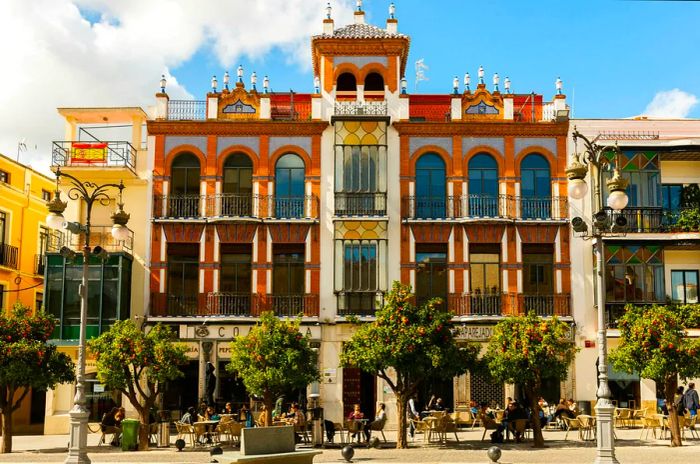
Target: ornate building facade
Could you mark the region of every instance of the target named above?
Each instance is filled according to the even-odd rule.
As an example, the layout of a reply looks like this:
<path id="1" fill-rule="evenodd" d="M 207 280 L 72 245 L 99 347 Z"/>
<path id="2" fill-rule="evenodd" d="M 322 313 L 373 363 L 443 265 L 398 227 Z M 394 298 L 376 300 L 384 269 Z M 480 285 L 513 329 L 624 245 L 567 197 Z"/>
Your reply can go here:
<path id="1" fill-rule="evenodd" d="M 439 295 L 459 323 L 461 339 L 486 341 L 494 324 L 504 316 L 533 310 L 543 317 L 556 315 L 570 321 L 569 230 L 565 178 L 568 113 L 564 95 L 559 93 L 548 103 L 538 94 L 511 94 L 509 81 L 488 90 L 481 69 L 475 86 L 440 95 L 409 95 L 404 77 L 411 38 L 398 32 L 398 20 L 390 16 L 384 29 L 366 24 L 363 10 L 356 10 L 354 23 L 337 29 L 328 13 L 321 33 L 310 40 L 316 88 L 312 94 L 269 93 L 267 76 L 261 88 L 255 75 L 246 88 L 241 67 L 233 84 L 226 75 L 222 90 L 215 79 L 205 101 L 171 101 L 163 87 L 157 97 L 156 116 L 147 123 L 153 162 L 148 323 L 169 323 L 187 344 L 190 361 L 184 381 L 172 385 L 165 397 L 165 409 L 184 409 L 203 395 L 205 362 L 216 365 L 218 380 L 215 396 L 223 401 L 243 401 L 242 386 L 224 370 L 232 337 L 247 333 L 261 311 L 270 310 L 282 317 L 303 313 L 302 328 L 319 348 L 322 382 L 309 388 L 319 394 L 328 419 L 336 421 L 357 401 L 369 412 L 379 400 L 393 406 L 388 389 L 372 376 L 338 366 L 340 348 L 356 329 L 347 316 L 370 321 L 394 279 L 413 285 L 418 300 Z M 483 379 L 464 376 L 446 384 L 428 385 L 425 389 L 444 397 L 451 408 L 473 399 L 502 403 L 514 386 L 490 385 Z M 572 386 L 564 380 L 550 387 L 553 399 Z"/>

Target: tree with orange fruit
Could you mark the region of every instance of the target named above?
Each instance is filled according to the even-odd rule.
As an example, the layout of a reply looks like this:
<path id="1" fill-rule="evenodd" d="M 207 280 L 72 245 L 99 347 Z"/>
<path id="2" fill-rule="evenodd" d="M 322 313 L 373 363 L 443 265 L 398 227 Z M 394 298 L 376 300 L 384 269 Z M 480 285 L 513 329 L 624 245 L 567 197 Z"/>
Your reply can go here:
<path id="1" fill-rule="evenodd" d="M 507 317 L 495 326 L 484 360 L 489 373 L 496 381 L 521 385 L 528 400 L 533 418 L 539 418 L 540 409 L 538 398 L 543 381 L 550 379 L 562 379 L 566 377 L 567 371 L 577 351 L 570 333 L 570 326 L 557 318 L 543 319 L 531 312 L 527 315 Z M 544 447 L 544 440 L 539 420 L 532 420 L 533 447 Z"/>
<path id="2" fill-rule="evenodd" d="M 281 319 L 275 316 L 273 312 L 263 312 L 258 323 L 247 335 L 237 337 L 231 344 L 231 359 L 226 369 L 240 377 L 249 393 L 262 397 L 266 412 L 266 423 L 271 424 L 274 399 L 294 389 L 304 388 L 310 383 L 319 380 L 319 371 L 317 365 L 318 353 L 311 347 L 309 337 L 300 333 L 300 319 Z"/>
<path id="3" fill-rule="evenodd" d="M 357 367 L 384 380 L 396 396 L 398 424 L 397 448 L 407 448 L 406 425 L 406 407 L 408 400 L 416 393 L 422 381 L 430 378 L 451 379 L 455 376 L 463 373 L 476 364 L 478 348 L 471 344 L 457 346 L 452 330 L 452 314 L 440 308 L 440 299 L 436 298 L 420 306 L 414 305 L 410 287 L 394 281 L 391 291 L 386 294 L 384 306 L 376 312 L 375 322 L 362 324 L 344 346 L 340 358 L 342 367 Z"/>
<path id="4" fill-rule="evenodd" d="M 700 304 L 679 306 L 657 306 L 639 307 L 628 305 L 624 315 L 617 321 L 620 332 L 620 340 L 619 347 L 611 351 L 610 356 L 613 366 L 617 370 L 629 373 L 638 373 L 640 377 L 654 380 L 657 384 L 662 386 L 668 409 L 671 434 L 671 446 L 682 446 L 681 434 L 678 413 L 674 400 L 674 394 L 678 386 L 678 380 L 700 376 L 700 365 L 698 356 L 700 352 L 700 340 L 688 338 L 687 328 L 697 328 L 700 320 Z"/>

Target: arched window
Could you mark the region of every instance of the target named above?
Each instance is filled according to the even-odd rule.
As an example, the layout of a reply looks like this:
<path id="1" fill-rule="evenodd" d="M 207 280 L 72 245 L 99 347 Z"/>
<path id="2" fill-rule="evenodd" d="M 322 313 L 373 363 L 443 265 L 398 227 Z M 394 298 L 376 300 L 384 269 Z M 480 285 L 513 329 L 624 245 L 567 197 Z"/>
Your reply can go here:
<path id="1" fill-rule="evenodd" d="M 521 163 L 521 214 L 524 219 L 541 219 L 551 217 L 551 208 L 552 204 L 551 193 L 551 186 L 550 167 L 548 162 L 545 157 L 538 153 L 534 153 L 526 156 Z"/>
<path id="2" fill-rule="evenodd" d="M 288 153 L 279 158 L 276 164 L 275 173 L 275 217 L 282 218 L 297 218 L 304 217 L 304 181 L 305 169 L 303 160 L 296 154 Z"/>
<path id="3" fill-rule="evenodd" d="M 253 166 L 252 162 L 248 156 L 242 153 L 233 153 L 225 160 L 223 170 L 223 188 L 221 198 L 221 207 L 220 211 L 222 216 L 252 216 L 252 176 Z"/>
<path id="4" fill-rule="evenodd" d="M 420 156 L 416 163 L 415 213 L 417 218 L 444 218 L 446 207 L 446 187 L 445 164 L 439 155 L 431 153 Z"/>
<path id="5" fill-rule="evenodd" d="M 341 74 L 338 76 L 336 90 L 339 91 L 345 91 L 356 92 L 356 77 L 351 73 L 347 72 Z"/>
<path id="6" fill-rule="evenodd" d="M 495 160 L 491 155 L 484 153 L 479 153 L 470 159 L 468 165 L 468 180 L 469 206 L 468 215 L 474 217 L 496 217 L 500 216 L 499 206 L 498 183 L 498 166 Z"/>
<path id="7" fill-rule="evenodd" d="M 192 153 L 185 152 L 177 155 L 173 161 L 171 167 L 171 178 L 170 195 L 168 203 L 168 216 L 173 217 L 200 217 L 200 163 L 198 158 Z"/>
<path id="8" fill-rule="evenodd" d="M 364 86 L 364 91 L 384 91 L 384 80 L 380 73 L 372 72 L 367 75 L 365 79 Z"/>

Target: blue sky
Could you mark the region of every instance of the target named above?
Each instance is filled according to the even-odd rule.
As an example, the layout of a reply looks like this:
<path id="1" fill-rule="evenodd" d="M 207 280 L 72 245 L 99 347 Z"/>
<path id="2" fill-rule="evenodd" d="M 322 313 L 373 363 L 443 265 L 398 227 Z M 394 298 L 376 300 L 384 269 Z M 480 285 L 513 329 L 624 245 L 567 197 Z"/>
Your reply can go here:
<path id="1" fill-rule="evenodd" d="M 411 49 L 406 73 L 410 90 L 414 92 L 414 62 L 422 57 L 430 69 L 425 73 L 430 80 L 420 83 L 418 93 L 449 93 L 454 75 L 461 77 L 468 71 L 474 77 L 479 66 L 483 64 L 489 81 L 494 71 L 511 78 L 513 91 L 527 93 L 533 91 L 552 97 L 556 76 L 562 77 L 569 104 L 573 104 L 574 116 L 579 118 L 626 117 L 640 114 L 658 92 L 679 89 L 693 95 L 700 95 L 700 60 L 697 53 L 700 40 L 700 3 L 676 1 L 505 1 L 450 1 L 396 0 L 400 31 L 411 36 Z M 309 67 L 290 62 L 284 52 L 277 48 L 262 56 L 244 56 L 239 59 L 248 74 L 255 69 L 260 77 L 268 73 L 274 91 L 311 92 L 313 78 Z M 221 82 L 224 68 L 207 46 L 171 72 L 197 99 L 208 90 L 211 75 L 216 74 Z M 389 0 L 364 0 L 364 6 L 369 24 L 384 26 Z M 700 117 L 700 105 L 694 105 L 687 117 Z M 234 74 L 236 63 L 228 69 Z"/>
<path id="2" fill-rule="evenodd" d="M 274 91 L 312 92 L 310 36 L 321 32 L 326 0 L 0 0 L 0 38 L 5 66 L 0 78 L 0 152 L 13 157 L 21 140 L 28 146 L 21 159 L 39 169 L 47 170 L 52 140 L 61 140 L 65 131 L 56 107 L 142 106 L 145 110 L 154 105 L 160 74 L 167 74 L 169 97 L 204 99 L 213 73 L 222 85 L 224 69 L 234 74 L 239 62 L 245 66 L 246 84 L 253 69 L 261 79 L 267 73 Z M 700 42 L 700 2 L 588 0 L 535 1 L 517 0 L 395 0 L 400 31 L 412 38 L 407 70 L 410 92 L 414 92 L 414 62 L 424 58 L 429 80 L 420 83 L 418 93 L 450 93 L 454 75 L 475 74 L 483 64 L 489 84 L 494 71 L 511 79 L 514 92 L 528 93 L 534 91 L 552 98 L 556 76 L 561 76 L 575 118 L 629 117 L 644 114 L 660 117 L 700 117 L 700 61 L 697 49 Z M 364 0 L 368 23 L 384 27 L 390 0 Z M 355 0 L 331 0 L 337 28 L 351 22 Z"/>

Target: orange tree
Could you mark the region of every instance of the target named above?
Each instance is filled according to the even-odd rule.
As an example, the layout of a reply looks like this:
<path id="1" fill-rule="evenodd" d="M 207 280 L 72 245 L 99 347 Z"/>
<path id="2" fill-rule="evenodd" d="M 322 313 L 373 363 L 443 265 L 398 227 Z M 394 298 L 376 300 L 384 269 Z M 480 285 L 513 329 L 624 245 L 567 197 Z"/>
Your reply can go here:
<path id="1" fill-rule="evenodd" d="M 484 360 L 489 373 L 496 381 L 521 385 L 530 403 L 533 418 L 539 418 L 538 396 L 544 380 L 565 378 L 569 366 L 572 362 L 577 351 L 570 335 L 569 325 L 554 317 L 550 319 L 542 319 L 531 312 L 527 315 L 507 317 L 495 326 Z M 544 447 L 544 440 L 539 420 L 533 420 L 533 447 Z"/>
<path id="2" fill-rule="evenodd" d="M 139 431 L 139 450 L 148 450 L 150 413 L 167 382 L 184 376 L 179 367 L 186 363 L 185 348 L 182 344 L 177 343 L 175 334 L 169 327 L 158 324 L 154 326 L 146 333 L 137 327 L 132 320 L 123 320 L 115 323 L 110 329 L 88 343 L 88 347 L 95 357 L 98 380 L 109 389 L 116 390 L 125 395 L 138 413 L 142 425 Z"/>
<path id="3" fill-rule="evenodd" d="M 281 319 L 275 316 L 273 312 L 263 312 L 258 323 L 246 336 L 239 336 L 231 344 L 231 359 L 226 369 L 240 377 L 249 393 L 262 397 L 266 410 L 266 423 L 270 425 L 274 398 L 294 389 L 304 388 L 310 383 L 319 380 L 319 371 L 317 365 L 318 354 L 310 345 L 308 337 L 299 332 L 300 320 Z"/>
<path id="4" fill-rule="evenodd" d="M 686 379 L 700 375 L 700 364 L 697 359 L 700 352 L 700 340 L 687 338 L 687 328 L 697 327 L 700 320 L 700 305 L 636 307 L 628 304 L 624 315 L 617 321 L 620 332 L 620 340 L 619 347 L 611 351 L 610 357 L 615 369 L 629 373 L 638 373 L 641 377 L 654 380 L 658 385 L 662 385 L 669 413 L 672 446 L 681 446 L 682 444 L 677 408 L 674 403 L 674 397 L 678 384 L 678 378 Z"/>
<path id="5" fill-rule="evenodd" d="M 452 314 L 439 308 L 440 299 L 433 299 L 419 307 L 412 303 L 413 295 L 409 286 L 394 282 L 391 291 L 387 293 L 384 306 L 376 312 L 375 322 L 363 324 L 344 346 L 340 359 L 342 367 L 357 367 L 384 380 L 395 394 L 398 418 L 398 429 L 397 448 L 406 448 L 406 404 L 410 397 L 416 393 L 420 383 L 429 378 L 450 379 L 465 372 L 476 363 L 477 349 L 475 345 L 457 346 L 452 331 Z"/>
<path id="6" fill-rule="evenodd" d="M 55 345 L 47 343 L 55 326 L 55 320 L 42 312 L 31 314 L 29 308 L 17 303 L 10 312 L 0 311 L 0 411 L 2 415 L 2 441 L 0 445 L 0 453 L 10 453 L 12 449 L 12 413 L 18 409 L 30 390 L 39 391 L 53 388 L 59 383 L 71 382 L 75 380 L 74 365 L 68 354 L 58 352 Z"/>

